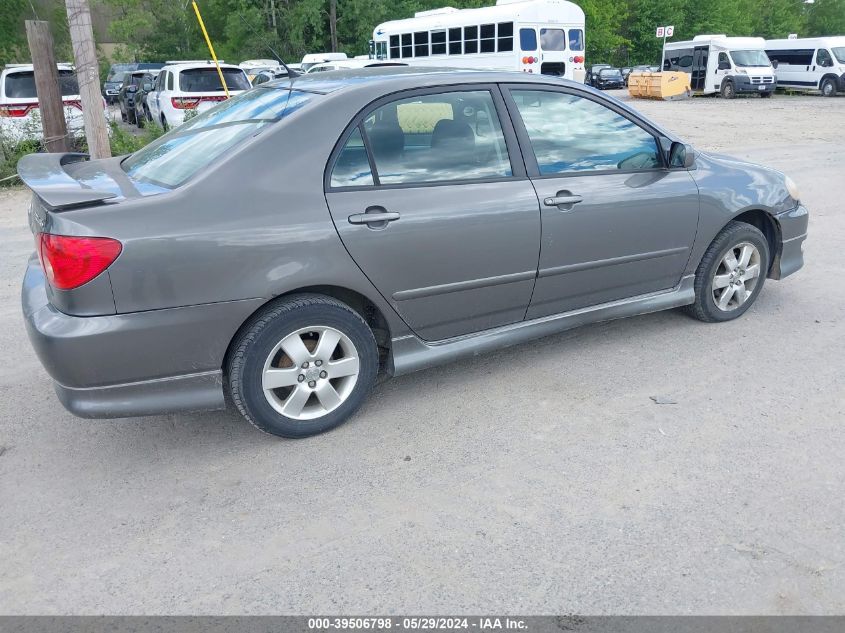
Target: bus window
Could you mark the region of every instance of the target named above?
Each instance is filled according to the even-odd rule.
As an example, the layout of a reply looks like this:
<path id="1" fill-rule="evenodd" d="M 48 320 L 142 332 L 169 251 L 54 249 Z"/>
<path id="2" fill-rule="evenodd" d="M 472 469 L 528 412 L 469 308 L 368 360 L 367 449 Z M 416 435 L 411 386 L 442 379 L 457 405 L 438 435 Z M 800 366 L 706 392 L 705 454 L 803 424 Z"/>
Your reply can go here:
<path id="1" fill-rule="evenodd" d="M 497 50 L 500 52 L 508 52 L 513 51 L 513 23 L 498 23 L 498 46 Z"/>
<path id="2" fill-rule="evenodd" d="M 395 59 L 400 57 L 400 35 L 391 35 L 389 39 L 390 45 L 390 58 Z"/>
<path id="3" fill-rule="evenodd" d="M 401 50 L 401 56 L 404 58 L 413 56 L 412 36 L 409 32 L 401 35 L 401 41 L 402 45 Z"/>
<path id="4" fill-rule="evenodd" d="M 428 36 L 428 31 L 418 32 L 414 33 L 414 57 L 425 57 L 429 55 Z"/>
<path id="5" fill-rule="evenodd" d="M 478 26 L 468 26 L 464 28 L 464 54 L 478 53 Z"/>
<path id="6" fill-rule="evenodd" d="M 456 28 L 450 28 L 448 32 L 449 40 L 449 55 L 458 55 L 462 54 L 462 29 L 458 27 Z"/>
<path id="7" fill-rule="evenodd" d="M 485 24 L 480 26 L 480 53 L 490 53 L 495 52 L 496 47 L 495 32 L 495 24 Z"/>
<path id="8" fill-rule="evenodd" d="M 431 55 L 446 55 L 446 31 L 433 31 L 431 34 Z"/>
<path id="9" fill-rule="evenodd" d="M 520 47 L 522 51 L 533 51 L 537 50 L 537 38 L 535 29 L 531 28 L 520 29 Z"/>
<path id="10" fill-rule="evenodd" d="M 569 29 L 569 46 L 570 50 L 575 51 L 584 51 L 583 31 L 580 29 Z"/>
<path id="11" fill-rule="evenodd" d="M 566 51 L 566 38 L 562 29 L 552 29 L 540 28 L 540 39 L 541 49 L 545 51 Z"/>

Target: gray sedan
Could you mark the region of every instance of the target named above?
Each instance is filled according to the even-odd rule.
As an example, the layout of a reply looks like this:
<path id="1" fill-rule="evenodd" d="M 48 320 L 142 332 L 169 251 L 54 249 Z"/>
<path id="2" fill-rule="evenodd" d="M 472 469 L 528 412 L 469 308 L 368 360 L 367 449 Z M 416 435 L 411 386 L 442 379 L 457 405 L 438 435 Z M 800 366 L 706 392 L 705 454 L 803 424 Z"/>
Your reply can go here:
<path id="1" fill-rule="evenodd" d="M 36 154 L 20 161 L 19 175 L 34 192 L 29 217 L 38 252 L 29 261 L 21 297 L 30 339 L 67 409 L 83 417 L 120 417 L 233 406 L 260 430 L 287 437 L 303 437 L 328 430 L 347 420 L 364 401 L 379 372 L 398 375 L 593 322 L 682 306 L 701 322 L 722 322 L 744 315 L 768 279 L 780 279 L 799 270 L 809 217 L 790 178 L 774 170 L 698 151 L 627 106 L 588 87 L 550 77 L 510 73 L 398 68 L 318 74 L 269 82 L 207 111 L 131 156 L 91 161 L 80 155 Z"/>

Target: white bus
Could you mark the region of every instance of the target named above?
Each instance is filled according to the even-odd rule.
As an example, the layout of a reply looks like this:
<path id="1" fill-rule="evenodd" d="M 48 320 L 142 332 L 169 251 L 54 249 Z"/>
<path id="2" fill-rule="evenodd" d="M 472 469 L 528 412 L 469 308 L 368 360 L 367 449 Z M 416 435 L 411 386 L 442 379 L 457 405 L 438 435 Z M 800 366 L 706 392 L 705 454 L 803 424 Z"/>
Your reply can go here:
<path id="1" fill-rule="evenodd" d="M 370 47 L 371 58 L 404 61 L 412 66 L 436 66 L 519 71 L 555 75 L 582 82 L 584 78 L 585 16 L 580 6 L 565 0 L 497 0 L 496 6 L 459 10 L 451 7 L 419 12 L 412 18 L 385 22 L 375 27 Z"/>
<path id="2" fill-rule="evenodd" d="M 662 70 L 667 71 L 682 71 L 690 73 L 692 93 L 705 94 L 720 93 L 723 98 L 733 98 L 738 94 L 758 94 L 762 97 L 772 96 L 776 86 L 774 69 L 764 50 L 764 39 L 759 37 L 730 37 L 722 35 L 698 35 L 693 40 L 665 43 Z"/>
<path id="3" fill-rule="evenodd" d="M 799 90 L 818 90 L 825 96 L 834 96 L 839 92 L 845 92 L 845 36 L 770 40 L 765 41 L 765 48 L 768 56 L 776 65 L 775 69 L 778 87 Z"/>

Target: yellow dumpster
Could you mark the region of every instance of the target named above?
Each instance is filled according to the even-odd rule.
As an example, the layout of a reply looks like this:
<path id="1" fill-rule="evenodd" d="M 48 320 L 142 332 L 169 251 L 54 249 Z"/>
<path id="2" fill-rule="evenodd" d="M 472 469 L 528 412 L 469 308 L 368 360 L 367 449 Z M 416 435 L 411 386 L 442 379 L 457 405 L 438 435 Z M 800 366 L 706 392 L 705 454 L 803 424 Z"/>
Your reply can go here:
<path id="1" fill-rule="evenodd" d="M 671 100 L 687 98 L 691 96 L 690 75 L 684 72 L 665 72 L 642 72 L 632 73 L 629 77 L 628 88 L 631 97 Z"/>

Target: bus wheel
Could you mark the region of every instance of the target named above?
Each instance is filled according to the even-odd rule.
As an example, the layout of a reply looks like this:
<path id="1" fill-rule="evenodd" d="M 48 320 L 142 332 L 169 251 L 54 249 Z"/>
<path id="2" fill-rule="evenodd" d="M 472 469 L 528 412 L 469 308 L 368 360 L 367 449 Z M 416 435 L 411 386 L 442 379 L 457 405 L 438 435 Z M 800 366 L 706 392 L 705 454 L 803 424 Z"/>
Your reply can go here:
<path id="1" fill-rule="evenodd" d="M 720 93 L 722 98 L 728 99 L 732 99 L 736 96 L 735 92 L 735 88 L 733 82 L 729 80 L 723 82 Z"/>
<path id="2" fill-rule="evenodd" d="M 823 96 L 830 97 L 836 96 L 837 91 L 835 83 L 833 79 L 827 77 L 822 83 L 820 89 Z"/>

